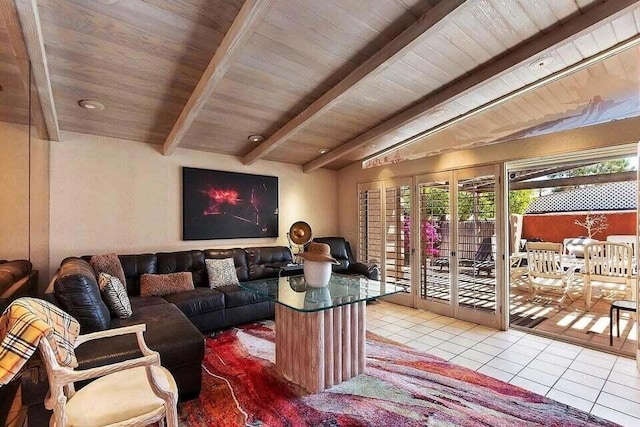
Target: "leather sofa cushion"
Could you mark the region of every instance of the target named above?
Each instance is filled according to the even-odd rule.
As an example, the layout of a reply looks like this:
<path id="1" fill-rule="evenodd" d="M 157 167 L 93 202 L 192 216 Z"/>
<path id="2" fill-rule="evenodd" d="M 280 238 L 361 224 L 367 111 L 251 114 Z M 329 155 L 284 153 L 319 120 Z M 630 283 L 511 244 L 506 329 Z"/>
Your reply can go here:
<path id="1" fill-rule="evenodd" d="M 249 266 L 249 280 L 257 280 L 266 278 L 277 277 L 281 267 L 286 265 L 292 262 L 291 252 L 289 248 L 282 246 L 275 246 L 273 247 L 258 247 L 246 248 L 247 258 Z"/>
<path id="2" fill-rule="evenodd" d="M 180 272 L 191 272 L 193 276 L 193 281 L 195 286 L 199 286 L 208 285 L 208 281 L 204 259 L 204 253 L 199 250 L 186 251 L 166 253 L 156 253 L 158 263 L 157 266 L 158 269 L 157 274 L 166 274 Z"/>
<path id="3" fill-rule="evenodd" d="M 233 258 L 237 276 L 240 282 L 249 280 L 249 270 L 247 264 L 247 258 L 245 250 L 240 248 L 234 248 L 232 249 L 210 249 L 204 250 L 205 259 L 218 259 Z"/>
<path id="4" fill-rule="evenodd" d="M 225 295 L 219 291 L 208 288 L 200 287 L 190 291 L 181 292 L 164 296 L 167 301 L 176 305 L 188 318 L 196 315 L 214 311 L 225 309 Z"/>
<path id="5" fill-rule="evenodd" d="M 154 305 L 165 304 L 169 303 L 162 297 L 157 296 L 141 297 L 137 297 L 130 297 L 130 300 L 132 308 L 135 311 L 136 308 Z"/>
<path id="6" fill-rule="evenodd" d="M 157 274 L 157 258 L 155 254 L 145 253 L 147 254 L 131 255 L 118 255 L 123 268 L 126 279 L 127 293 L 132 296 L 140 296 L 140 278 L 142 274 Z"/>
<path id="7" fill-rule="evenodd" d="M 102 299 L 93 269 L 86 260 L 78 258 L 68 258 L 63 261 L 54 284 L 54 290 L 57 301 L 62 309 L 78 320 L 81 326 L 81 334 L 103 330 L 108 328 L 111 320 L 109 311 Z"/>
<path id="8" fill-rule="evenodd" d="M 343 237 L 325 237 L 321 238 L 315 238 L 313 242 L 329 244 L 331 256 L 339 262 L 339 265 L 332 265 L 332 271 L 340 273 L 345 273 L 348 271 L 350 262 L 350 248 L 348 243 Z"/>
<path id="9" fill-rule="evenodd" d="M 175 305 L 169 303 L 137 307 L 130 318 L 124 319 L 113 319 L 109 328 L 115 328 L 144 323 L 147 329 L 144 334 L 145 341 L 151 349 L 159 352 L 162 365 L 169 369 L 186 364 L 194 363 L 199 364 L 204 356 L 204 337 Z M 134 333 L 125 335 L 89 341 L 79 346 L 76 350 L 76 354 L 79 364 L 79 369 L 84 369 L 122 361 L 141 356 Z"/>
<path id="10" fill-rule="evenodd" d="M 226 308 L 231 308 L 266 301 L 267 299 L 249 291 L 243 289 L 235 285 L 225 286 L 217 287 L 215 290 L 224 294 Z M 265 292 L 268 286 L 264 285 Z"/>

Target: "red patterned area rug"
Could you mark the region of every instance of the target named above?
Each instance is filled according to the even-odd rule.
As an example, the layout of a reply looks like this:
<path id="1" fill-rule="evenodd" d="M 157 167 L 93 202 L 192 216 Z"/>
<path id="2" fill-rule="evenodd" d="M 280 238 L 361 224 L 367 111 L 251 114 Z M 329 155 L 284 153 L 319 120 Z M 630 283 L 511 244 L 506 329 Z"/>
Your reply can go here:
<path id="1" fill-rule="evenodd" d="M 373 334 L 368 335 L 366 373 L 321 393 L 310 395 L 285 379 L 274 368 L 274 331 L 272 322 L 264 322 L 226 331 L 206 340 L 206 351 L 203 366 L 203 387 L 199 398 L 179 405 L 180 426 L 434 426 L 612 426 L 616 425 L 587 413 L 430 355 L 391 343 Z"/>

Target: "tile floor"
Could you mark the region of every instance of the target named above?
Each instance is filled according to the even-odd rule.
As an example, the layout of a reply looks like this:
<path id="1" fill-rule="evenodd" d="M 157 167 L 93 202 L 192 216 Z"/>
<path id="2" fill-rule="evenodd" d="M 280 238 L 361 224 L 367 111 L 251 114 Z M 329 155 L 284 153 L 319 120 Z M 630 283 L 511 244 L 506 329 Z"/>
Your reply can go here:
<path id="1" fill-rule="evenodd" d="M 501 331 L 420 310 L 413 309 L 385 302 L 378 302 L 367 306 L 367 330 L 409 346 L 429 353 L 540 394 L 626 426 L 640 426 L 640 374 L 633 359 L 614 355 L 514 330 Z"/>

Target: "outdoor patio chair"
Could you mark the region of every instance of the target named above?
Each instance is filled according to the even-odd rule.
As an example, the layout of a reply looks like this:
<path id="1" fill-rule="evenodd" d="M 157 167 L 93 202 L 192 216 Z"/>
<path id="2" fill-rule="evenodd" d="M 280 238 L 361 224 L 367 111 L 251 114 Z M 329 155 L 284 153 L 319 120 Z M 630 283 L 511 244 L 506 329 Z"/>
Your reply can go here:
<path id="1" fill-rule="evenodd" d="M 594 288 L 600 288 L 601 295 L 611 297 L 624 296 L 624 299 L 636 301 L 635 290 L 632 280 L 633 276 L 632 259 L 633 249 L 630 244 L 609 242 L 588 243 L 585 247 L 585 273 L 584 277 L 586 289 L 586 295 L 585 302 L 588 311 L 591 307 L 591 299 Z"/>
<path id="2" fill-rule="evenodd" d="M 573 291 L 575 270 L 574 268 L 565 269 L 562 264 L 563 245 L 559 243 L 535 242 L 526 243 L 529 285 L 531 293 L 530 299 L 534 298 L 540 293 L 558 293 L 562 295 L 558 303 L 560 307 L 567 298 L 572 301 L 575 300 L 571 293 Z"/>
<path id="3" fill-rule="evenodd" d="M 491 237 L 486 237 L 482 239 L 479 247 L 474 256 L 474 259 L 460 259 L 459 264 L 464 267 L 468 267 L 473 268 L 476 272 L 485 271 L 489 277 L 495 268 L 494 250 L 493 249 L 494 245 Z M 442 257 L 434 260 L 433 265 L 439 267 L 442 271 L 444 267 L 449 268 L 449 257 Z"/>

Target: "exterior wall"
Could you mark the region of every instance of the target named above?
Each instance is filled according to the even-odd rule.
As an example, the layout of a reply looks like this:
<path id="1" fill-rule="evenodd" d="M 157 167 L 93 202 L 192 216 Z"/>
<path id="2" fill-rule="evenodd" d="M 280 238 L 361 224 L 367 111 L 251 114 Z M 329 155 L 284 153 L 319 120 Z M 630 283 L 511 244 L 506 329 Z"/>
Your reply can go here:
<path id="1" fill-rule="evenodd" d="M 241 158 L 178 148 L 172 156 L 163 156 L 159 146 L 118 139 L 75 133 L 63 133 L 62 142 L 51 142 L 51 232 L 50 245 L 51 253 L 50 272 L 54 273 L 64 257 L 113 252 L 120 254 L 205 248 L 287 245 L 286 233 L 293 222 L 303 220 L 310 224 L 315 236 L 337 235 L 338 231 L 337 172 L 323 169 L 310 174 L 304 174 L 301 166 L 261 160 L 250 167 L 242 165 Z M 271 238 L 187 241 L 182 241 L 182 166 L 275 176 L 279 176 L 279 238 Z"/>
<path id="2" fill-rule="evenodd" d="M 585 228 L 575 224 L 576 220 L 584 222 L 586 214 L 586 213 L 548 214 L 531 214 L 523 216 L 523 228 L 522 239 L 540 238 L 544 241 L 549 242 L 557 242 L 562 243 L 564 238 L 587 236 L 587 232 Z M 605 240 L 608 235 L 634 235 L 636 227 L 636 211 L 630 211 L 628 212 L 610 212 L 604 213 L 607 217 L 607 221 L 608 227 L 602 232 L 595 235 L 594 238 L 601 240 Z M 598 215 L 598 211 L 591 214 Z"/>

